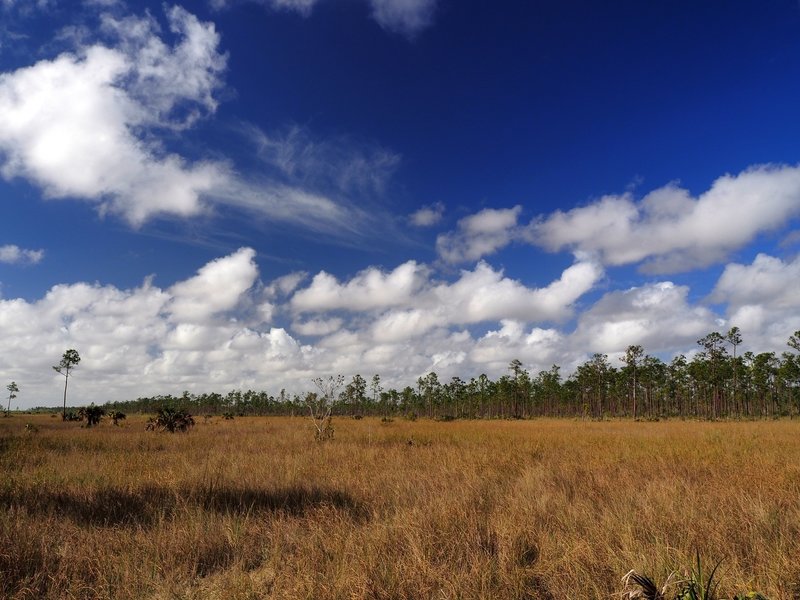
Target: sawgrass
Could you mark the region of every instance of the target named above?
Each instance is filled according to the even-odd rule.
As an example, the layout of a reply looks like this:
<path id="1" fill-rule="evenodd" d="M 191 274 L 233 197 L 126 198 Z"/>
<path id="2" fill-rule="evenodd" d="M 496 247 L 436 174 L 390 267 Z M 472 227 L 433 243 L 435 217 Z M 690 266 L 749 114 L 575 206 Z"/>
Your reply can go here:
<path id="1" fill-rule="evenodd" d="M 757 589 L 772 600 L 800 598 L 800 422 L 699 423 L 695 422 L 475 421 L 450 423 L 335 419 L 335 439 L 317 444 L 310 419 L 257 417 L 201 421 L 187 434 L 145 432 L 145 418 L 131 417 L 119 428 L 105 422 L 90 430 L 46 416 L 15 415 L 0 422 L 0 598 L 82 598 L 491 599 L 608 598 L 622 589 L 622 577 L 632 569 L 661 580 L 703 558 L 706 565 L 722 561 L 717 574 L 721 593 Z"/>

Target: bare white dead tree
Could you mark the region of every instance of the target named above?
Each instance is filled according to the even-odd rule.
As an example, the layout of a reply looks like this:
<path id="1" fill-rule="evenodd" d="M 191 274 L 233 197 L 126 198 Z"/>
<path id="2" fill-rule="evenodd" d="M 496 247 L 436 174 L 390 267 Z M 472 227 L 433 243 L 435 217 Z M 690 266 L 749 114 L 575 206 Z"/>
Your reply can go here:
<path id="1" fill-rule="evenodd" d="M 311 392 L 306 395 L 305 403 L 309 409 L 311 418 L 315 428 L 315 439 L 320 442 L 332 439 L 334 435 L 334 429 L 332 423 L 332 411 L 337 391 L 345 383 L 342 375 L 335 376 L 317 377 L 312 380 L 320 393 Z"/>

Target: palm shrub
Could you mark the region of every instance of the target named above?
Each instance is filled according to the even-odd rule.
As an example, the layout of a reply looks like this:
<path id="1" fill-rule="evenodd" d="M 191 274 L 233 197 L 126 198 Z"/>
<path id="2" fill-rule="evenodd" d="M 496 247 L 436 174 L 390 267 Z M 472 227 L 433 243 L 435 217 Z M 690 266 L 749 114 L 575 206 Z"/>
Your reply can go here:
<path id="1" fill-rule="evenodd" d="M 86 427 L 90 428 L 98 424 L 105 413 L 104 409 L 92 403 L 90 406 L 81 408 L 78 413 L 79 417 L 87 421 Z"/>
<path id="2" fill-rule="evenodd" d="M 708 575 L 704 572 L 699 553 L 696 557 L 696 564 L 685 577 L 681 577 L 675 572 L 671 573 L 663 585 L 659 586 L 650 577 L 631 571 L 623 577 L 623 589 L 622 596 L 623 600 L 769 600 L 766 596 L 758 592 L 737 593 L 729 599 L 719 595 L 719 581 L 716 575 L 721 561 L 716 564 Z"/>
<path id="3" fill-rule="evenodd" d="M 107 414 L 112 420 L 113 426 L 118 426 L 120 421 L 126 419 L 126 415 L 120 411 L 112 411 Z"/>
<path id="4" fill-rule="evenodd" d="M 173 434 L 178 431 L 185 432 L 194 426 L 195 422 L 193 418 L 188 412 L 171 408 L 164 408 L 158 411 L 157 416 L 149 418 L 146 428 L 147 430 L 158 431 L 168 431 Z"/>

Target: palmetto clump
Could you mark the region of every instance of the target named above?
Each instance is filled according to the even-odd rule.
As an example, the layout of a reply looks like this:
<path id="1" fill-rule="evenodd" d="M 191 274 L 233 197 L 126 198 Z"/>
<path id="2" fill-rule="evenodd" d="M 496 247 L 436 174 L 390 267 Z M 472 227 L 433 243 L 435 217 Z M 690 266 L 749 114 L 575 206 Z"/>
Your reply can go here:
<path id="1" fill-rule="evenodd" d="M 146 430 L 157 431 L 168 431 L 172 433 L 177 431 L 184 432 L 188 431 L 195 423 L 193 417 L 186 411 L 169 408 L 160 409 L 156 416 L 149 419 L 146 426 Z"/>
<path id="2" fill-rule="evenodd" d="M 90 406 L 81 408 L 78 413 L 79 417 L 87 421 L 86 427 L 92 427 L 98 424 L 105 413 L 105 409 L 101 407 L 97 406 L 92 403 Z"/>
<path id="3" fill-rule="evenodd" d="M 647 576 L 639 574 L 632 570 L 623 577 L 623 591 L 622 596 L 624 600 L 667 600 L 667 590 L 669 586 L 669 581 L 664 585 L 660 587 L 650 578 Z"/>
<path id="4" fill-rule="evenodd" d="M 766 596 L 756 592 L 740 593 L 728 599 L 718 594 L 719 582 L 715 577 L 721 562 L 716 564 L 708 576 L 704 574 L 699 554 L 696 559 L 696 564 L 687 577 L 681 577 L 673 571 L 662 586 L 658 586 L 651 578 L 631 570 L 623 578 L 623 589 L 622 596 L 623 600 L 769 600 Z"/>

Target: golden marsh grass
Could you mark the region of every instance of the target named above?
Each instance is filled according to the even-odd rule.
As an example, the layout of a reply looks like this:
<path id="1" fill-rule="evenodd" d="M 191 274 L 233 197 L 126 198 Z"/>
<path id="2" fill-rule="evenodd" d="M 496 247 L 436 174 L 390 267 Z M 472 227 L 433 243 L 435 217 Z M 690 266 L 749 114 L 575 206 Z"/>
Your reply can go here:
<path id="1" fill-rule="evenodd" d="M 130 417 L 121 428 L 104 423 L 91 431 L 47 416 L 16 415 L 0 421 L 0 595 L 5 598 L 116 598 L 437 599 L 610 598 L 621 589 L 621 577 L 632 568 L 660 579 L 693 563 L 697 551 L 709 564 L 723 559 L 720 571 L 724 592 L 759 590 L 772 599 L 800 598 L 800 422 L 701 423 L 697 422 L 471 421 L 450 423 L 335 419 L 336 439 L 315 444 L 310 421 L 297 418 L 241 418 L 198 423 L 188 435 L 144 432 L 144 417 Z M 36 424 L 37 432 L 24 431 L 26 422 Z"/>

